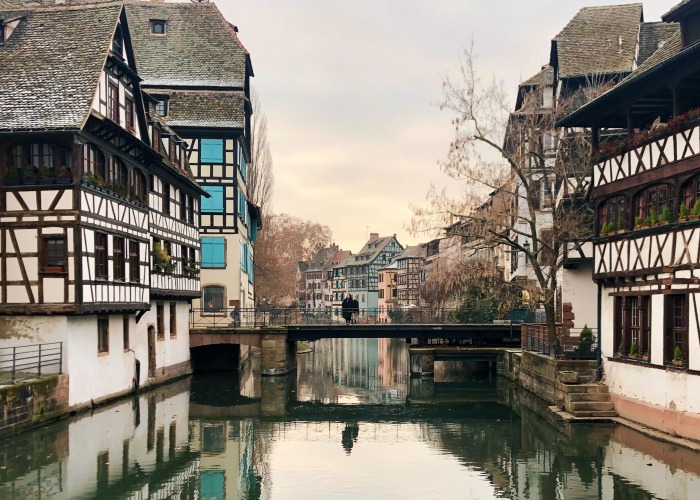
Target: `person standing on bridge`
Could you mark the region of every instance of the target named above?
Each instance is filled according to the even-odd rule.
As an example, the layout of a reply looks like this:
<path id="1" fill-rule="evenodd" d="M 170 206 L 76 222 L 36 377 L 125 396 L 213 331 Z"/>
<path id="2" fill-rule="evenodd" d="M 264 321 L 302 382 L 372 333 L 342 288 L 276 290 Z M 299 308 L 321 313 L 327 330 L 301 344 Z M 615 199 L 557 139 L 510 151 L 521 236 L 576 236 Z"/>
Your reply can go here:
<path id="1" fill-rule="evenodd" d="M 352 296 L 349 292 L 342 302 L 341 306 L 342 316 L 345 320 L 348 325 L 351 323 L 352 313 L 352 305 L 353 301 Z"/>
<path id="2" fill-rule="evenodd" d="M 353 323 L 357 324 L 359 316 L 359 303 L 357 299 L 355 298 L 356 299 L 352 299 L 352 305 L 351 309 L 352 313 L 352 323 Z"/>

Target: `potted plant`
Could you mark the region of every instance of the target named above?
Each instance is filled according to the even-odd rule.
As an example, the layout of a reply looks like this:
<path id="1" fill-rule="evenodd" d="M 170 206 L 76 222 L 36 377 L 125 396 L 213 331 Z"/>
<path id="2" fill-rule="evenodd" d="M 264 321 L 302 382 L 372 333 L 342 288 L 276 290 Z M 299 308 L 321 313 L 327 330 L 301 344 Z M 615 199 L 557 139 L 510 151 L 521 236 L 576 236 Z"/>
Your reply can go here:
<path id="1" fill-rule="evenodd" d="M 695 202 L 691 210 L 691 211 L 690 215 L 688 219 L 691 220 L 698 220 L 699 217 L 700 219 L 700 198 L 698 198 Z"/>
<path id="2" fill-rule="evenodd" d="M 684 220 L 688 220 L 689 214 L 687 207 L 685 203 L 681 203 L 679 209 L 679 219 Z"/>
<path id="3" fill-rule="evenodd" d="M 651 208 L 648 215 L 649 223 L 650 226 L 656 226 L 659 222 L 658 214 L 656 210 L 657 209 Z"/>
<path id="4" fill-rule="evenodd" d="M 154 267 L 156 271 L 167 272 L 171 272 L 173 268 L 172 262 L 172 258 L 169 254 L 167 248 L 161 243 L 159 242 L 154 245 L 153 253 L 153 257 Z"/>
<path id="5" fill-rule="evenodd" d="M 616 357 L 618 357 L 618 358 L 622 356 L 624 351 L 624 345 L 622 341 L 621 341 L 619 345 L 616 353 Z"/>
<path id="6" fill-rule="evenodd" d="M 636 342 L 632 342 L 632 343 L 630 348 L 629 357 L 634 358 L 638 358 L 639 356 L 639 351 L 638 346 Z"/>
<path id="7" fill-rule="evenodd" d="M 579 337 L 578 346 L 578 351 L 582 353 L 590 353 L 594 338 L 592 331 L 586 324 L 582 330 Z"/>
<path id="8" fill-rule="evenodd" d="M 4 184 L 6 186 L 15 186 L 20 184 L 19 172 L 17 168 L 12 167 L 8 169 L 5 177 Z"/>
<path id="9" fill-rule="evenodd" d="M 56 177 L 56 182 L 59 184 L 70 184 L 72 181 L 72 174 L 71 169 L 61 165 L 58 169 Z"/>
<path id="10" fill-rule="evenodd" d="M 648 362 L 649 360 L 649 352 L 647 351 L 646 350 L 642 356 L 642 360 Z"/>
<path id="11" fill-rule="evenodd" d="M 46 166 L 42 166 L 39 170 L 39 184 L 53 184 L 55 181 L 55 175 L 53 169 Z"/>
<path id="12" fill-rule="evenodd" d="M 682 351 L 679 345 L 676 345 L 674 350 L 672 364 L 675 366 L 684 366 L 685 362 Z"/>
<path id="13" fill-rule="evenodd" d="M 619 216 L 617 221 L 617 225 L 616 229 L 618 234 L 620 233 L 624 233 L 626 229 L 626 225 L 624 216 Z"/>
<path id="14" fill-rule="evenodd" d="M 188 260 L 184 270 L 186 275 L 194 276 L 198 275 L 200 273 L 200 269 L 199 268 L 195 262 L 191 260 Z"/>
<path id="15" fill-rule="evenodd" d="M 22 183 L 26 185 L 31 185 L 35 184 L 39 174 L 37 168 L 32 165 L 28 165 L 23 169 L 22 176 Z"/>
<path id="16" fill-rule="evenodd" d="M 639 216 L 635 216 L 634 221 L 634 225 L 635 229 L 639 229 L 643 228 L 644 224 L 642 219 Z"/>
<path id="17" fill-rule="evenodd" d="M 662 209 L 662 211 L 659 217 L 659 222 L 662 223 L 666 224 L 671 222 L 671 214 L 669 206 L 665 204 Z"/>

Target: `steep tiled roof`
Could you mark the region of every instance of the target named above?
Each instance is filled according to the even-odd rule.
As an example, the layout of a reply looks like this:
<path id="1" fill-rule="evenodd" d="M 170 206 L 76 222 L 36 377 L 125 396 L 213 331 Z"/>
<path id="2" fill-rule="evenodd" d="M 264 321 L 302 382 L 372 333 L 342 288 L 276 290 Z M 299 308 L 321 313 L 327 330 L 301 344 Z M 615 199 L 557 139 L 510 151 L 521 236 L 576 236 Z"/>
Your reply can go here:
<path id="1" fill-rule="evenodd" d="M 47 8 L 36 8 L 28 12 L 10 37 L 0 48 L 0 130 L 23 130 L 80 128 L 90 112 L 92 102 L 122 6 L 121 1 L 94 5 L 76 5 Z M 9 3 L 3 0 L 2 7 Z"/>
<path id="2" fill-rule="evenodd" d="M 623 85 L 630 81 L 637 79 L 648 70 L 675 55 L 679 53 L 682 47 L 681 42 L 681 35 L 680 30 L 676 30 L 676 33 L 674 34 L 659 48 L 650 56 L 633 72 L 624 79 L 618 85 Z"/>
<path id="3" fill-rule="evenodd" d="M 227 128 L 243 128 L 245 120 L 244 111 L 244 103 L 245 97 L 243 91 L 235 91 L 231 92 L 169 92 L 169 114 L 165 119 L 168 124 L 174 127 L 204 127 Z M 156 94 L 161 92 L 153 90 L 152 93 Z"/>
<path id="4" fill-rule="evenodd" d="M 358 254 L 355 255 L 352 263 L 361 265 L 374 260 L 384 248 L 387 245 L 391 242 L 394 237 L 390 236 L 388 237 L 380 237 L 369 240 L 363 247 Z"/>
<path id="5" fill-rule="evenodd" d="M 247 53 L 232 27 L 222 16 L 214 3 L 161 3 L 135 2 L 131 0 L 125 2 L 138 71 L 146 86 L 199 86 L 244 88 Z M 166 35 L 150 34 L 152 19 L 166 20 Z"/>
<path id="6" fill-rule="evenodd" d="M 549 65 L 545 65 L 540 71 L 520 84 L 520 87 L 528 87 L 546 85 L 553 85 L 553 68 Z"/>
<path id="7" fill-rule="evenodd" d="M 560 33 L 554 38 L 558 59 L 559 78 L 566 78 L 587 75 L 595 73 L 610 74 L 631 72 L 634 63 L 640 23 L 642 18 L 642 4 L 633 4 L 582 8 Z"/>
<path id="8" fill-rule="evenodd" d="M 425 258 L 427 253 L 425 245 L 416 245 L 414 246 L 408 246 L 402 253 L 395 257 L 396 260 L 418 258 Z"/>
<path id="9" fill-rule="evenodd" d="M 643 23 L 640 28 L 639 45 L 638 65 L 641 65 L 655 52 L 672 36 L 679 32 L 681 26 L 677 23 L 653 22 L 655 23 Z"/>

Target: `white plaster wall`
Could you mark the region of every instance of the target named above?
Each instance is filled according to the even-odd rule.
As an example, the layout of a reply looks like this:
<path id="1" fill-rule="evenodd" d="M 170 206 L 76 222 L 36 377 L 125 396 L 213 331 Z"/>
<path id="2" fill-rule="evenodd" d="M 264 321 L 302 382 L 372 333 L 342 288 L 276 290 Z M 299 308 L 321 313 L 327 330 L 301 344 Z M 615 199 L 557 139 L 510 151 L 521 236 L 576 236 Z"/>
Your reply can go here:
<path id="1" fill-rule="evenodd" d="M 80 497 L 93 497 L 96 487 L 98 456 L 105 452 L 109 452 L 109 484 L 115 484 L 122 476 L 122 466 L 124 455 L 124 442 L 129 441 L 128 459 L 129 469 L 132 474 L 135 464 L 146 474 L 155 471 L 156 455 L 156 447 L 147 450 L 148 413 L 149 409 L 148 402 L 149 397 L 155 397 L 155 430 L 163 428 L 164 437 L 163 450 L 163 462 L 168 463 L 169 429 L 171 424 L 175 423 L 175 448 L 185 449 L 188 443 L 189 391 L 184 391 L 174 396 L 162 399 L 162 392 L 156 391 L 141 395 L 138 399 L 140 418 L 136 427 L 132 399 L 118 405 L 96 411 L 93 415 L 87 415 L 72 422 L 69 427 L 68 446 L 69 454 L 66 459 L 64 471 L 65 492 L 71 492 L 71 498 Z"/>
<path id="2" fill-rule="evenodd" d="M 130 350 L 125 351 L 123 347 L 123 315 L 109 315 L 109 353 L 98 353 L 97 315 L 68 317 L 67 327 L 70 334 L 66 350 L 67 365 L 66 370 L 69 375 L 69 405 L 79 405 L 111 395 L 130 390 L 133 386 L 133 381 L 135 374 L 135 359 L 141 359 L 142 383 L 145 379 L 143 372 L 145 364 L 147 369 L 147 336 L 139 334 L 133 314 L 129 316 L 130 330 Z"/>
<path id="3" fill-rule="evenodd" d="M 575 269 L 562 269 L 560 281 L 562 292 L 562 303 L 571 302 L 573 307 L 574 319 L 575 328 L 579 329 L 587 325 L 591 328 L 597 329 L 597 286 L 592 280 L 592 265 L 585 265 Z"/>
<path id="4" fill-rule="evenodd" d="M 655 498 L 674 499 L 687 499 L 700 498 L 700 478 L 695 474 L 676 468 L 672 468 L 667 464 L 637 450 L 612 441 L 608 447 L 605 456 L 604 468 L 615 474 L 619 475 L 654 495 Z"/>
<path id="5" fill-rule="evenodd" d="M 66 316 L 1 316 L 0 321 L 0 348 L 7 348 L 29 346 L 40 344 L 63 342 L 63 355 L 62 364 L 63 372 L 67 374 L 67 351 L 68 329 Z M 60 367 L 55 366 L 45 368 L 44 374 L 57 373 Z M 12 352 L 7 351 L 3 353 L 3 362 L 9 361 Z"/>
<path id="6" fill-rule="evenodd" d="M 604 358 L 614 356 L 617 346 L 614 345 L 614 297 L 609 296 L 610 289 L 603 288 L 602 292 L 601 309 L 601 322 L 599 335 L 602 355 Z"/>
<path id="7" fill-rule="evenodd" d="M 148 381 L 148 353 L 147 342 L 149 325 L 153 325 L 157 333 L 157 304 L 161 302 L 164 306 L 164 315 L 165 333 L 163 341 L 156 338 L 156 370 L 189 361 L 190 357 L 189 344 L 189 313 L 190 307 L 188 301 L 175 301 L 169 300 L 159 301 L 153 300 L 151 304 L 151 310 L 144 314 L 136 328 L 137 334 L 143 341 L 143 351 L 138 351 L 141 367 L 141 385 Z M 175 338 L 171 338 L 170 323 L 170 303 L 176 303 L 176 322 L 177 334 Z"/>

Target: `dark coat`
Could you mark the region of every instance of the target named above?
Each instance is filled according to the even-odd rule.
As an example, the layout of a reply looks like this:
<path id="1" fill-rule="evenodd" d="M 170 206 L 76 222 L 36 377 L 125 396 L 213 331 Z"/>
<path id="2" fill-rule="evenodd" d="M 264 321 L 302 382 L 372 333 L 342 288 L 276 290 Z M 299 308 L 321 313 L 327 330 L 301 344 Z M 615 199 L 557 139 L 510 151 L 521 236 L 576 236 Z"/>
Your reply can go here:
<path id="1" fill-rule="evenodd" d="M 352 306 L 353 300 L 347 297 L 342 301 L 341 307 L 342 315 L 343 319 L 349 320 L 351 316 L 352 310 Z"/>

